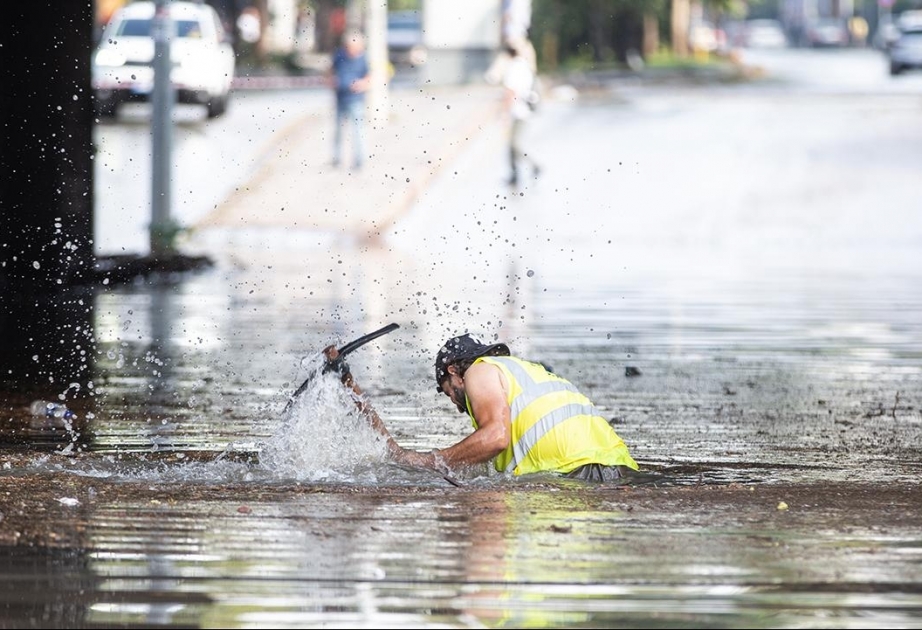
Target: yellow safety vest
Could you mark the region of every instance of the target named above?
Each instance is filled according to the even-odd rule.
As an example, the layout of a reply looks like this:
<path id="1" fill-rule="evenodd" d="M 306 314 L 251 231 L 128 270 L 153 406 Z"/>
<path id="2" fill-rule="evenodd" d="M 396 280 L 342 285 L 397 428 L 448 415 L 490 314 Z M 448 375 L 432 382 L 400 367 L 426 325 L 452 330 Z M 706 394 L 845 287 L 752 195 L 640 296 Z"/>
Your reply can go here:
<path id="1" fill-rule="evenodd" d="M 587 397 L 578 391 L 569 381 L 545 370 L 543 366 L 513 357 L 480 357 L 474 363 L 484 362 L 496 366 L 504 373 L 509 385 L 507 400 L 511 410 L 511 444 L 494 459 L 495 470 L 516 475 L 549 471 L 567 473 L 585 464 L 595 463 L 607 466 L 622 465 L 637 471 L 639 467 L 629 454 L 627 446 Z M 465 406 L 476 430 L 478 426 L 468 399 Z"/>

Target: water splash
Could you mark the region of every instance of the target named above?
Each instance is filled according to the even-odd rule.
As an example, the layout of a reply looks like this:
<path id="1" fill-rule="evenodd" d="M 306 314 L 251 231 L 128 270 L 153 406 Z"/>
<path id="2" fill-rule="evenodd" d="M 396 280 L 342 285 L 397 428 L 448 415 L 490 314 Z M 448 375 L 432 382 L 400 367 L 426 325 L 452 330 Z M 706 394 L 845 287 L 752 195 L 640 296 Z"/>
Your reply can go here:
<path id="1" fill-rule="evenodd" d="M 374 475 L 375 468 L 386 463 L 386 449 L 384 439 L 375 432 L 357 408 L 352 393 L 342 386 L 337 375 L 332 373 L 319 374 L 322 362 L 318 353 L 310 373 L 310 383 L 288 410 L 272 437 L 263 444 L 259 458 L 260 466 L 277 477 L 313 481 L 353 481 L 359 476 Z"/>

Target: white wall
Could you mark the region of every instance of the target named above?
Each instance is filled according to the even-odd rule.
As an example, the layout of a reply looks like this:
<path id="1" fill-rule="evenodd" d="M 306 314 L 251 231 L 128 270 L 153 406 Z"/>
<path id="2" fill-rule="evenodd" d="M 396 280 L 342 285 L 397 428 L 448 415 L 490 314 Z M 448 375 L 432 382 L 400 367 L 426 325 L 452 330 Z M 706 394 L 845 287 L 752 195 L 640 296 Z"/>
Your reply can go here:
<path id="1" fill-rule="evenodd" d="M 424 35 L 424 42 L 428 49 L 497 48 L 500 42 L 501 0 L 424 0 L 422 12 Z"/>
<path id="2" fill-rule="evenodd" d="M 500 45 L 502 0 L 422 0 L 423 41 L 428 51 L 427 61 L 422 68 L 423 80 L 432 84 L 455 84 L 481 81 L 484 74 Z"/>
<path id="3" fill-rule="evenodd" d="M 287 54 L 293 50 L 295 41 L 297 14 L 296 0 L 268 0 L 267 4 L 270 16 L 268 27 L 266 35 L 268 39 L 267 46 L 268 51 L 272 53 Z"/>

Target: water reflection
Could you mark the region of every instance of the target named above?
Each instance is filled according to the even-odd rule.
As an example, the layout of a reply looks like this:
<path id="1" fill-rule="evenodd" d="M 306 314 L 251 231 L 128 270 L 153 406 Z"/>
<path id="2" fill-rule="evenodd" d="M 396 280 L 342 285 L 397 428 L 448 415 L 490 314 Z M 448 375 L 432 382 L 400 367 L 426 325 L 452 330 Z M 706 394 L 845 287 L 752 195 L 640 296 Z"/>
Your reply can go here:
<path id="1" fill-rule="evenodd" d="M 122 480 L 122 490 L 91 480 L 99 496 L 86 498 L 80 521 L 80 546 L 86 553 L 5 547 L 4 560 L 11 568 L 30 566 L 29 575 L 48 575 L 48 592 L 30 597 L 13 583 L 0 599 L 10 619 L 46 619 L 53 625 L 76 627 L 118 625 L 303 627 L 307 625 L 483 627 L 650 625 L 655 622 L 672 627 L 841 627 L 909 625 L 921 610 L 914 595 L 895 596 L 889 589 L 910 577 L 900 556 L 920 544 L 917 538 L 857 530 L 845 541 L 839 532 L 754 530 L 730 513 L 721 528 L 711 528 L 680 514 L 638 512 L 629 490 L 580 494 L 552 484 L 471 490 L 420 488 L 410 494 L 390 488 L 256 483 L 203 483 L 197 488 L 153 478 L 143 481 Z M 862 557 L 861 570 L 851 574 L 855 557 Z M 844 544 L 858 556 L 840 553 Z"/>
<path id="2" fill-rule="evenodd" d="M 88 598 L 84 594 L 94 592 L 100 582 L 99 576 L 89 569 L 88 553 L 84 550 L 46 548 L 4 547 L 0 556 L 4 569 L 0 575 L 0 613 L 5 625 L 23 627 L 42 625 L 49 627 L 82 627 L 87 616 Z M 22 576 L 29 576 L 28 581 Z"/>

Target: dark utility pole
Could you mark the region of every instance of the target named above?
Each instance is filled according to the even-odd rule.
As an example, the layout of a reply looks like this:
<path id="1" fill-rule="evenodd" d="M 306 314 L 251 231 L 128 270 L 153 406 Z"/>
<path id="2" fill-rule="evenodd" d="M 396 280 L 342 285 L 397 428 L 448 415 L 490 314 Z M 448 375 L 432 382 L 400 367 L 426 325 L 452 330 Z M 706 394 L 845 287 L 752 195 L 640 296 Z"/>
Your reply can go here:
<path id="1" fill-rule="evenodd" d="M 0 387 L 6 384 L 41 386 L 59 391 L 84 380 L 92 358 L 90 315 L 92 304 L 86 285 L 92 281 L 95 263 L 93 236 L 93 110 L 90 81 L 90 62 L 93 45 L 93 2 L 89 0 L 47 0 L 7 1 L 0 2 L 0 143 Z"/>

